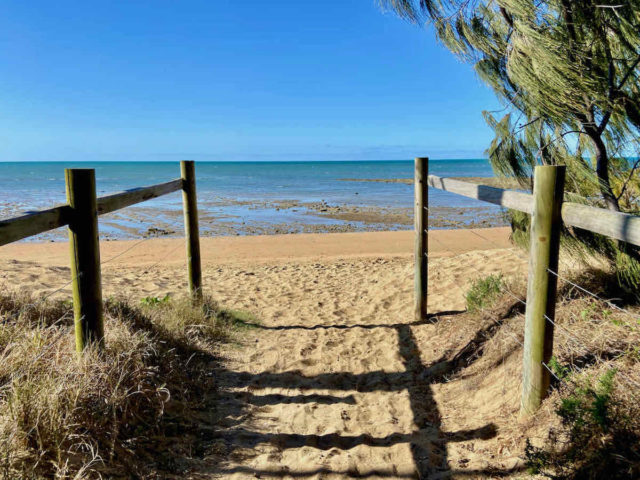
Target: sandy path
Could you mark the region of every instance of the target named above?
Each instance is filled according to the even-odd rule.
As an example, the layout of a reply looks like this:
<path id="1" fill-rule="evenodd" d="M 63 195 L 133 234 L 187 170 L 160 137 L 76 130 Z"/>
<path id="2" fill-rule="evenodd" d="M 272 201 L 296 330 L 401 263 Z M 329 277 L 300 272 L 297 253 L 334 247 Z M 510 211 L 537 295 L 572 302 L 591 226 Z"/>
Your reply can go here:
<path id="1" fill-rule="evenodd" d="M 481 432 L 486 426 L 478 416 L 469 415 L 470 424 L 455 418 L 450 421 L 447 406 L 435 404 L 436 393 L 425 381 L 425 366 L 435 363 L 444 352 L 428 340 L 437 327 L 426 323 L 415 324 L 412 314 L 412 262 L 403 257 L 336 261 L 306 265 L 258 266 L 237 274 L 252 284 L 254 291 L 248 298 L 246 292 L 230 286 L 221 295 L 227 304 L 254 312 L 262 326 L 250 333 L 245 348 L 230 352 L 229 370 L 220 375 L 228 393 L 225 399 L 228 419 L 223 437 L 230 459 L 221 472 L 223 478 L 426 478 L 445 476 L 457 469 L 456 458 L 447 453 L 447 437 L 455 438 L 460 430 Z M 469 281 L 483 274 L 521 270 L 524 264 L 506 250 L 488 250 L 471 252 L 433 261 L 430 268 L 434 284 L 429 299 L 430 311 L 464 309 L 463 293 Z M 239 418 L 246 404 L 252 405 L 248 416 L 238 423 Z M 469 271 L 471 263 L 481 272 Z M 471 439 L 463 435 L 458 441 Z"/>
<path id="2" fill-rule="evenodd" d="M 371 233 L 203 239 L 204 281 L 207 290 L 226 307 L 252 312 L 260 326 L 247 330 L 241 348 L 227 347 L 228 365 L 216 374 L 223 388 L 219 404 L 223 424 L 215 445 L 225 462 L 205 462 L 196 478 L 442 478 L 462 469 L 467 473 L 487 466 L 471 452 L 463 465 L 454 444 L 480 437 L 486 426 L 477 414 L 461 420 L 439 397 L 441 393 L 425 382 L 426 368 L 445 353 L 429 340 L 439 326 L 426 322 L 415 323 L 412 314 L 413 273 L 411 232 Z M 434 312 L 464 309 L 464 292 L 471 279 L 494 272 L 519 274 L 525 264 L 507 248 L 507 229 L 492 229 L 479 232 L 492 241 L 488 243 L 465 231 L 436 231 L 430 235 L 431 246 L 429 310 Z M 103 268 L 105 294 L 128 292 L 135 298 L 185 290 L 183 261 L 168 254 L 182 245 L 174 240 L 146 241 L 143 252 L 130 251 Z M 1 273 L 6 282 L 50 293 L 67 274 L 65 245 L 51 244 L 33 245 L 19 244 L 0 248 Z M 131 246 L 130 242 L 104 242 L 103 258 L 121 253 Z M 160 255 L 172 260 L 149 267 Z M 475 441 L 474 448 L 482 449 L 482 439 Z"/>

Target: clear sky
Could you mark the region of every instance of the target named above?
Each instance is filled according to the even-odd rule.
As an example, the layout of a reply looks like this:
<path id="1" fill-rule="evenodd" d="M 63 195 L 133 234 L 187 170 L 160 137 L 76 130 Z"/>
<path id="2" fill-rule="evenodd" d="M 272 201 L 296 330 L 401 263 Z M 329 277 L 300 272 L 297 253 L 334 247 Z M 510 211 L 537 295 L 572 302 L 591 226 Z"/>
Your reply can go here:
<path id="1" fill-rule="evenodd" d="M 481 110 L 499 107 L 491 92 L 480 83 L 470 66 L 463 64 L 436 42 L 433 31 L 417 28 L 380 9 L 375 0 L 328 0 L 320 3 L 297 0 L 204 0 L 92 1 L 5 0 L 0 15 L 0 161 L 42 160 L 264 160 L 406 159 L 422 155 L 434 158 L 480 158 L 493 135 L 482 119 Z"/>

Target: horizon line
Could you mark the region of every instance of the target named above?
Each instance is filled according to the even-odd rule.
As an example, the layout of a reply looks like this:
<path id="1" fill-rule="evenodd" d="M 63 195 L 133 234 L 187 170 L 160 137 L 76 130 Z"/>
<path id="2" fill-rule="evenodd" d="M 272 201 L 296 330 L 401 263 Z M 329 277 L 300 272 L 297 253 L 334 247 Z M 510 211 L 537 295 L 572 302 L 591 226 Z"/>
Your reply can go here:
<path id="1" fill-rule="evenodd" d="M 192 157 L 186 157 L 180 160 L 167 159 L 139 160 L 0 160 L 0 163 L 155 163 L 176 163 L 182 160 L 192 160 L 201 163 L 319 163 L 342 162 L 412 162 L 415 158 L 395 159 L 355 159 L 347 160 L 343 159 L 307 160 L 198 160 Z M 471 157 L 465 158 L 461 157 L 459 158 L 429 158 L 430 161 L 456 161 L 479 160 L 489 160 L 485 157 Z"/>

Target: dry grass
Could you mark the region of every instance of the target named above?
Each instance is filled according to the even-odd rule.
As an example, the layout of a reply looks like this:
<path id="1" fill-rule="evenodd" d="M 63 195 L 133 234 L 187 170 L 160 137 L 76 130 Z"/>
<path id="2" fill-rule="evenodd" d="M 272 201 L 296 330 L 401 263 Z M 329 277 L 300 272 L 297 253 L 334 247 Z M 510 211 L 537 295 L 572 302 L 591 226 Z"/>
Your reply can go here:
<path id="1" fill-rule="evenodd" d="M 554 338 L 554 357 L 550 365 L 556 377 L 552 378 L 552 392 L 534 419 L 526 419 L 519 417 L 519 399 L 521 386 L 524 320 L 523 307 L 509 294 L 502 295 L 489 306 L 460 316 L 443 319 L 438 326 L 438 337 L 432 339 L 452 354 L 446 359 L 449 369 L 446 379 L 445 394 L 458 398 L 462 392 L 473 392 L 468 408 L 476 409 L 480 399 L 486 401 L 486 411 L 479 412 L 482 420 L 495 423 L 501 435 L 493 441 L 490 455 L 497 457 L 506 449 L 519 454 L 521 466 L 514 471 L 514 479 L 527 470 L 538 475 L 564 479 L 638 478 L 640 472 L 640 309 L 630 296 L 616 290 L 613 274 L 595 270 L 583 272 L 571 278 L 572 282 L 586 287 L 604 298 L 612 299 L 627 312 L 622 312 L 564 282 L 560 283 Z M 525 283 L 516 281 L 508 285 L 509 291 L 521 298 L 525 298 Z M 608 391 L 603 385 L 610 376 L 612 382 Z M 482 399 L 483 392 L 490 396 Z"/>
<path id="2" fill-rule="evenodd" d="M 0 295 L 0 454 L 0 478 L 90 478 L 147 477 L 159 471 L 178 473 L 186 467 L 175 462 L 182 450 L 193 451 L 193 433 L 214 422 L 215 418 L 204 418 L 198 413 L 214 394 L 214 379 L 206 374 L 216 363 L 215 346 L 234 332 L 233 317 L 210 302 L 196 308 L 186 301 L 170 301 L 159 305 L 147 306 L 119 300 L 107 300 L 105 319 L 106 345 L 103 351 L 90 350 L 79 356 L 74 352 L 71 305 L 63 302 L 35 302 L 26 295 L 14 293 Z"/>
<path id="3" fill-rule="evenodd" d="M 109 300 L 106 304 L 106 349 L 77 356 L 73 350 L 71 306 L 63 302 L 36 303 L 23 294 L 0 295 L 0 440 L 0 478 L 181 478 L 193 465 L 193 460 L 216 451 L 215 378 L 209 373 L 219 366 L 215 353 L 222 341 L 232 340 L 238 326 L 249 326 L 256 321 L 235 312 L 225 312 L 209 301 L 195 309 L 188 301 L 157 299 L 146 301 Z M 461 315 L 445 316 L 419 328 L 430 329 L 422 349 L 435 345 L 446 354 L 427 370 L 437 395 L 455 406 L 456 418 L 495 425 L 496 437 L 484 439 L 478 448 L 489 465 L 506 465 L 501 472 L 521 479 L 527 468 L 558 478 L 637 478 L 640 474 L 640 309 L 624 294 L 613 289 L 614 283 L 608 273 L 590 270 L 571 280 L 626 308 L 631 315 L 606 306 L 568 284 L 561 283 L 557 308 L 554 354 L 552 391 L 534 420 L 518 418 L 524 322 L 523 307 L 511 295 L 524 299 L 526 286 L 522 280 L 510 280 L 502 285 L 512 293 L 496 297 L 492 304 Z M 467 442 L 449 443 L 448 450 L 468 448 Z M 610 374 L 613 382 L 609 391 L 601 385 Z M 464 430 L 468 425 L 447 425 L 453 430 Z"/>

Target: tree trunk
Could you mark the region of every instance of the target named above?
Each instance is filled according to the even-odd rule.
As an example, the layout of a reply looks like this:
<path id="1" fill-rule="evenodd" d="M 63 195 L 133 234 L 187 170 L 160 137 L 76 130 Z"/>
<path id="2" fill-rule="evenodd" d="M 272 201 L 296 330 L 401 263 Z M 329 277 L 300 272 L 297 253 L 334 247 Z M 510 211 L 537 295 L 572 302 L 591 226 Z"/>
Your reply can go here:
<path id="1" fill-rule="evenodd" d="M 613 192 L 611 185 L 608 168 L 609 164 L 609 159 L 606 147 L 600 135 L 594 133 L 589 135 L 594 143 L 596 155 L 596 172 L 599 183 L 600 192 L 605 202 L 607 209 L 618 212 L 620 211 L 619 203 Z"/>

